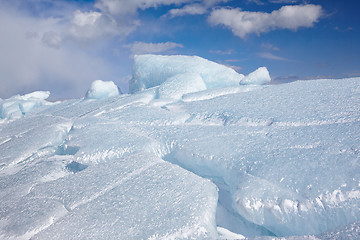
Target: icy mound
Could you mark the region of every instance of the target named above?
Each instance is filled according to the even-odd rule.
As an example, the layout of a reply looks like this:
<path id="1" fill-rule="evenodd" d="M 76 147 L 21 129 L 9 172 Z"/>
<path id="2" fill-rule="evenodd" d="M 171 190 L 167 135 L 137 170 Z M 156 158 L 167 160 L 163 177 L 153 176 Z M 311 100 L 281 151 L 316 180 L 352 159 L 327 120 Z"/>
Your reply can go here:
<path id="1" fill-rule="evenodd" d="M 168 79 L 181 74 L 188 73 L 192 73 L 200 75 L 207 89 L 221 87 L 234 86 L 238 85 L 241 80 L 244 76 L 227 67 L 196 56 L 172 56 L 150 55 L 139 55 L 134 57 L 133 74 L 133 78 L 131 79 L 129 88 L 132 93 L 142 90 L 158 86 L 167 81 Z M 177 85 L 166 84 L 171 88 L 176 89 Z M 198 77 L 195 77 L 194 81 L 197 86 L 198 83 Z M 183 77 L 177 77 L 183 80 L 184 74 Z M 175 82 L 174 78 L 171 82 Z M 190 79 L 186 80 L 190 82 Z"/>
<path id="2" fill-rule="evenodd" d="M 266 67 L 261 67 L 256 70 L 243 78 L 240 83 L 243 84 L 251 84 L 260 85 L 268 83 L 271 81 L 271 78 L 269 73 Z"/>
<path id="3" fill-rule="evenodd" d="M 50 105 L 53 104 L 45 100 L 50 96 L 50 92 L 46 91 L 38 91 L 21 96 L 17 95 L 5 100 L 0 100 L 0 119 L 14 119 L 19 118 L 23 116 L 27 113 L 39 107 L 46 105 Z"/>
<path id="4" fill-rule="evenodd" d="M 111 81 L 107 81 L 97 80 L 93 82 L 92 83 L 89 89 L 86 94 L 86 98 L 89 99 L 99 99 L 113 97 L 118 96 L 120 93 L 119 88 Z"/>

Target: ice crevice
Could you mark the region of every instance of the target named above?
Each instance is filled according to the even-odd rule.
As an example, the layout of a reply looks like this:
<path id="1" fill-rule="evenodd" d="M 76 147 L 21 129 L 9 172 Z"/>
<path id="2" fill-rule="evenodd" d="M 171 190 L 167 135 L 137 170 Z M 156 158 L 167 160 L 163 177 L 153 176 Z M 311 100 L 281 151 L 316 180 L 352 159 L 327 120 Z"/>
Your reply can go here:
<path id="1" fill-rule="evenodd" d="M 218 199 L 215 217 L 218 230 L 220 236 L 222 231 L 228 232 L 227 237 L 234 236 L 234 239 L 245 239 L 245 237 L 266 236 L 274 236 L 276 235 L 264 227 L 253 223 L 247 220 L 242 216 L 233 208 L 231 188 L 232 188 L 227 182 L 221 174 L 217 174 L 216 170 L 202 166 L 198 168 L 193 165 L 188 165 L 186 164 L 192 161 L 188 155 L 181 154 L 181 144 L 179 144 L 174 140 L 168 140 L 164 145 L 163 150 L 155 151 L 160 153 L 160 157 L 165 161 L 180 167 L 185 170 L 190 172 L 202 178 L 207 179 L 217 186 L 218 192 Z M 194 151 L 191 155 L 195 158 L 197 154 Z M 184 156 L 185 160 L 178 156 Z M 233 175 L 230 171 L 228 174 Z"/>

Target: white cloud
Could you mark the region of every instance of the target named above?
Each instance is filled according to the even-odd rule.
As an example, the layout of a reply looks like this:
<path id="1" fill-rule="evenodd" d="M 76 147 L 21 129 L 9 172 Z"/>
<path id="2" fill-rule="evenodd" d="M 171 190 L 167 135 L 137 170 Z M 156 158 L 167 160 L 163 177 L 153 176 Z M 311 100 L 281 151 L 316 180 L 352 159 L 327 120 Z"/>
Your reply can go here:
<path id="1" fill-rule="evenodd" d="M 134 42 L 136 43 L 131 44 L 126 46 L 129 47 L 131 52 L 133 55 L 140 54 L 156 53 L 160 53 L 164 52 L 177 48 L 181 48 L 184 46 L 181 44 L 176 43 L 172 42 L 156 43 Z"/>
<path id="2" fill-rule="evenodd" d="M 231 29 L 234 34 L 244 39 L 248 34 L 255 33 L 259 35 L 263 33 L 278 29 L 287 29 L 295 31 L 299 28 L 304 27 L 312 27 L 319 19 L 323 13 L 322 7 L 319 5 L 308 4 L 306 5 L 284 6 L 270 13 L 260 12 L 253 12 L 243 11 L 238 8 L 233 9 L 227 8 L 219 8 L 213 10 L 208 19 L 209 22 L 214 25 L 223 25 Z"/>
<path id="3" fill-rule="evenodd" d="M 143 10 L 145 9 L 154 7 L 155 8 L 161 5 L 183 4 L 184 3 L 193 2 L 193 0 L 99 0 L 95 5 L 95 7 L 101 10 L 102 12 L 109 13 L 115 16 L 124 16 L 134 14 L 136 13 L 138 9 L 142 9 Z"/>
<path id="4" fill-rule="evenodd" d="M 279 51 L 280 49 L 280 48 L 269 43 L 262 43 L 261 46 L 263 49 L 275 51 Z"/>
<path id="5" fill-rule="evenodd" d="M 164 15 L 164 17 L 168 16 L 173 17 L 189 15 L 202 15 L 208 12 L 210 10 L 209 9 L 222 2 L 226 2 L 229 0 L 194 0 L 188 2 L 194 2 L 184 6 L 181 8 L 177 8 L 171 9 L 168 13 Z"/>
<path id="6" fill-rule="evenodd" d="M 112 37 L 117 35 L 121 35 L 126 36 L 135 29 L 136 25 L 125 24 L 121 24 L 117 21 L 110 15 L 95 11 L 83 12 L 77 9 L 74 13 L 67 35 L 69 37 L 79 41 L 88 41 L 95 40 L 101 38 L 108 37 Z"/>
<path id="7" fill-rule="evenodd" d="M 104 37 L 118 36 L 125 37 L 135 30 L 140 24 L 140 22 L 137 18 L 138 9 L 144 10 L 150 8 L 155 8 L 162 5 L 177 5 L 192 2 L 194 0 L 98 0 L 94 5 L 95 11 L 91 11 L 85 12 L 78 10 L 74 13 L 71 26 L 68 35 L 76 40 L 85 41 L 89 41 L 98 39 Z M 202 11 L 200 7 L 196 8 L 189 7 L 179 11 L 175 14 L 181 14 L 181 11 L 194 12 L 192 13 Z"/>
<path id="8" fill-rule="evenodd" d="M 211 53 L 222 55 L 230 55 L 234 53 L 235 51 L 233 49 L 229 49 L 224 51 L 222 50 L 209 50 L 210 54 Z"/>
<path id="9" fill-rule="evenodd" d="M 186 5 L 182 8 L 175 9 L 171 9 L 168 14 L 169 15 L 172 17 L 188 15 L 201 15 L 206 13 L 207 12 L 207 8 L 204 6 L 200 4 L 188 4 L 190 5 Z"/>
<path id="10" fill-rule="evenodd" d="M 298 2 L 298 0 L 270 0 L 268 1 L 272 3 L 285 4 L 292 4 Z"/>
<path id="11" fill-rule="evenodd" d="M 284 61 L 290 61 L 289 59 L 278 56 L 273 54 L 269 52 L 262 52 L 257 54 L 262 58 L 273 60 Z"/>
<path id="12" fill-rule="evenodd" d="M 265 3 L 260 0 L 247 0 L 248 3 L 254 3 L 258 5 L 264 5 Z"/>

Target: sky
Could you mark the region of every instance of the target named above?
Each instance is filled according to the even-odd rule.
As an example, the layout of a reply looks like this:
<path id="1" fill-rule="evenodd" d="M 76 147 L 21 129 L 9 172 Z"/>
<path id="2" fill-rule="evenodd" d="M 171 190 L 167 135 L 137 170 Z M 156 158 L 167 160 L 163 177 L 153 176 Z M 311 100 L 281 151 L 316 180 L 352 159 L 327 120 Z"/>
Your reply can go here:
<path id="1" fill-rule="evenodd" d="M 360 13 L 360 1 L 354 0 L 166 0 L 0 0 L 0 98 L 5 99 L 17 94 L 23 94 L 38 90 L 50 90 L 52 100 L 83 97 L 91 83 L 95 80 L 113 81 L 124 93 L 128 92 L 128 82 L 131 76 L 133 56 L 137 54 L 188 55 L 196 55 L 228 66 L 245 75 L 262 66 L 267 66 L 274 83 L 280 83 L 303 79 L 360 77 Z"/>

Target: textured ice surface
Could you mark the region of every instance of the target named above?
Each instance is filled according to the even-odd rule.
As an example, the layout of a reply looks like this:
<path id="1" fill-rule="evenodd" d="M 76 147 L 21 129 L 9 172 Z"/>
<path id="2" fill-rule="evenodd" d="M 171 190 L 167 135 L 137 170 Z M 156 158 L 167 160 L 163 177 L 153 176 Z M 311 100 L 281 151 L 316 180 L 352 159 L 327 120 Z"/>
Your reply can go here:
<path id="1" fill-rule="evenodd" d="M 245 85 L 195 91 L 202 88 L 200 78 L 194 86 L 184 76 L 192 75 L 195 80 L 197 74 L 183 73 L 168 78 L 156 87 L 130 95 L 123 95 L 95 100 L 81 99 L 40 106 L 10 121 L 6 120 L 0 123 L 0 239 L 224 239 L 238 238 L 273 239 L 283 236 L 287 239 L 355 239 L 359 238 L 360 203 L 360 78 L 336 80 L 300 81 L 287 84 L 259 86 Z M 12 100 L 14 104 L 34 101 L 34 97 Z M 160 94 L 178 98 L 182 95 L 182 101 L 165 100 Z M 182 93 L 171 92 L 178 85 Z"/>
<path id="2" fill-rule="evenodd" d="M 51 199 L 62 204 L 66 211 L 64 217 L 53 219 L 54 223 L 33 237 L 33 239 L 90 239 L 170 239 L 183 238 L 212 239 L 216 237 L 214 213 L 216 207 L 217 193 L 214 185 L 210 182 L 152 155 L 142 154 L 134 154 L 128 157 L 98 165 L 91 165 L 85 170 L 62 179 L 33 188 L 29 196 L 29 201 L 38 202 L 37 198 L 46 199 Z M 51 212 L 59 211 L 50 204 L 43 205 Z"/>
<path id="3" fill-rule="evenodd" d="M 261 67 L 256 70 L 243 78 L 240 83 L 243 84 L 255 84 L 259 85 L 263 84 L 268 83 L 271 81 L 271 78 L 268 71 L 266 67 Z"/>
<path id="4" fill-rule="evenodd" d="M 109 81 L 95 80 L 91 85 L 89 89 L 86 94 L 86 98 L 91 99 L 97 99 L 113 97 L 118 96 L 120 92 L 118 88 L 114 83 L 115 82 Z"/>
<path id="5" fill-rule="evenodd" d="M 133 77 L 130 83 L 130 91 L 135 92 L 160 85 L 170 78 L 180 74 L 189 73 L 199 74 L 208 89 L 217 87 L 236 86 L 244 76 L 227 67 L 196 56 L 172 56 L 150 55 L 139 55 L 134 57 L 133 73 Z M 183 77 L 178 77 L 183 81 L 189 81 L 192 79 L 187 79 Z M 197 86 L 199 81 L 197 75 L 194 80 Z"/>
<path id="6" fill-rule="evenodd" d="M 243 92 L 247 92 L 262 88 L 261 86 L 255 85 L 243 85 L 241 86 L 233 87 L 228 87 L 212 89 L 196 92 L 185 94 L 183 95 L 182 100 L 185 102 L 197 101 L 209 99 L 225 95 L 233 94 Z"/>

